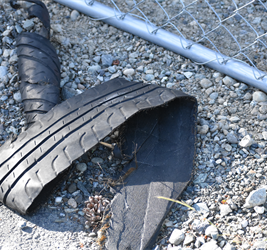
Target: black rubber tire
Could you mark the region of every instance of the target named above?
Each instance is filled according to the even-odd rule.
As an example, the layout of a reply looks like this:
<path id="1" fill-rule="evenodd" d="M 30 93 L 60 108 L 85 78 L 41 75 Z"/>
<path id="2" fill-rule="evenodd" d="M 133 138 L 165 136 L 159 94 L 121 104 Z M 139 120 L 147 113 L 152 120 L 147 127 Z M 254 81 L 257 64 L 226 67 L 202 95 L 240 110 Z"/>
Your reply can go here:
<path id="1" fill-rule="evenodd" d="M 22 96 L 22 100 L 24 104 L 24 111 L 26 114 L 26 120 L 28 125 L 32 125 L 40 116 L 50 110 L 54 106 L 60 102 L 60 64 L 55 50 L 48 39 L 34 33 L 21 33 L 17 39 L 17 47 L 19 75 L 20 79 L 21 79 L 20 90 Z"/>
<path id="2" fill-rule="evenodd" d="M 18 136 L 15 142 L 7 141 L 0 149 L 0 200 L 7 206 L 24 214 L 31 211 L 38 205 L 39 201 L 45 198 L 43 193 L 47 193 L 46 189 L 49 190 L 53 187 L 55 180 L 60 174 L 70 166 L 73 161 L 82 155 L 129 118 L 135 114 L 143 110 L 148 110 L 166 104 L 171 101 L 180 100 L 192 103 L 192 108 L 196 103 L 195 98 L 189 96 L 179 91 L 172 90 L 153 85 L 129 82 L 123 79 L 115 79 L 91 89 L 56 106 L 46 113 L 27 130 Z"/>

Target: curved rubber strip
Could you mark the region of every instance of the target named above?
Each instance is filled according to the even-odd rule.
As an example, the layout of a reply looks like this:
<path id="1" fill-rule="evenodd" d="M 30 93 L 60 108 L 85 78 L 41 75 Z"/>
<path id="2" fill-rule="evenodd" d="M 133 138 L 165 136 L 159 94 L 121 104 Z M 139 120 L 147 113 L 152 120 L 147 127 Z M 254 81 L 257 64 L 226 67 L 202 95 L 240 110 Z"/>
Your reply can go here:
<path id="1" fill-rule="evenodd" d="M 21 81 L 20 90 L 24 106 L 24 110 L 26 114 L 26 120 L 29 127 L 35 122 L 40 119 L 41 116 L 52 108 L 52 107 L 60 102 L 60 82 L 61 78 L 60 71 L 60 63 L 55 49 L 48 39 L 50 35 L 50 20 L 48 10 L 43 2 L 34 0 L 27 0 L 27 1 L 35 4 L 28 8 L 28 13 L 30 17 L 38 17 L 44 25 L 46 30 L 44 36 L 35 33 L 23 32 L 19 34 L 16 40 L 18 59 L 19 76 Z M 11 5 L 14 7 L 19 7 L 16 3 L 11 1 Z"/>
<path id="2" fill-rule="evenodd" d="M 124 123 L 132 116 L 141 114 L 144 112 L 149 112 L 157 107 L 166 106 L 167 103 L 179 103 L 180 106 L 184 103 L 191 103 L 193 108 L 196 103 L 196 99 L 181 92 L 163 88 L 158 86 L 129 82 L 123 79 L 115 79 L 91 89 L 58 105 L 42 116 L 40 120 L 35 122 L 30 128 L 18 136 L 15 142 L 7 141 L 0 149 L 0 200 L 6 205 L 12 209 L 24 214 L 33 210 L 38 204 L 43 197 L 54 185 L 53 181 L 64 171 L 70 166 L 72 162 L 94 146 L 106 136 L 119 126 Z M 170 115 L 175 117 L 175 112 Z M 168 108 L 164 114 L 168 114 Z M 192 116 L 193 110 L 188 116 Z"/>

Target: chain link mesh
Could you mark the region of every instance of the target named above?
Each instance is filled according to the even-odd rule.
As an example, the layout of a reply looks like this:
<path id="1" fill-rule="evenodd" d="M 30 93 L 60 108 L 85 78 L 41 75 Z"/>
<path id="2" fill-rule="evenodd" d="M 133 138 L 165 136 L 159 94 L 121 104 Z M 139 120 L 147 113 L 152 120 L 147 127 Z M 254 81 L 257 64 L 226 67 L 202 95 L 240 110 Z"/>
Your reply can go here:
<path id="1" fill-rule="evenodd" d="M 160 29 L 164 29 L 178 35 L 184 39 L 182 43 L 185 50 L 189 49 L 197 43 L 205 46 L 218 52 L 218 55 L 223 55 L 227 58 L 218 56 L 216 59 L 220 64 L 226 64 L 231 59 L 240 60 L 261 71 L 267 72 L 266 58 L 267 46 L 267 1 L 257 0 L 248 1 L 240 0 L 175 0 L 171 1 L 167 0 L 143 0 L 139 1 L 131 0 L 126 1 L 118 0 L 100 0 L 99 2 L 113 8 L 116 12 L 117 19 L 123 20 L 128 14 L 144 21 L 147 25 L 147 32 L 154 34 Z M 84 0 L 88 5 L 93 6 L 95 0 Z M 266 73 L 259 76 L 254 75 L 257 80 L 267 77 Z M 210 61 L 200 63 L 205 64 Z"/>

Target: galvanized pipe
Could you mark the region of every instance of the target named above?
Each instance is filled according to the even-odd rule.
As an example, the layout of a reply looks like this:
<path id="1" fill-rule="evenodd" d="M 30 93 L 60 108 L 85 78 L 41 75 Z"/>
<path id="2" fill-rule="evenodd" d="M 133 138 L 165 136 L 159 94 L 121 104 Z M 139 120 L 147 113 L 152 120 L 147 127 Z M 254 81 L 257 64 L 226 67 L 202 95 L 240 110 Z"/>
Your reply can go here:
<path id="1" fill-rule="evenodd" d="M 241 82 L 243 82 L 262 90 L 267 93 L 267 77 L 262 77 L 266 73 L 244 63 L 220 54 L 199 44 L 194 44 L 188 47 L 192 42 L 163 29 L 159 29 L 156 33 L 148 32 L 157 29 L 148 23 L 132 16 L 128 14 L 124 16 L 118 11 L 100 3 L 95 1 L 83 0 L 53 0 L 69 7 L 96 19 L 100 19 L 105 22 L 120 29 L 138 36 L 146 40 L 156 44 L 199 63 L 203 63 L 207 66 L 231 77 Z"/>

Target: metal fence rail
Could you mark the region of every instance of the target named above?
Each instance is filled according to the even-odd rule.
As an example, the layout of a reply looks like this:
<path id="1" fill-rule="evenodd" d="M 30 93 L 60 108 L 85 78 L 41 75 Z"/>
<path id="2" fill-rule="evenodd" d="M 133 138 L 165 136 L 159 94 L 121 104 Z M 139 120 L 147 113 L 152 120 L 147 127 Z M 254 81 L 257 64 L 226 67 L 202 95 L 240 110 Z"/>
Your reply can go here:
<path id="1" fill-rule="evenodd" d="M 203 64 L 243 82 L 267 92 L 267 66 L 266 62 L 267 52 L 267 6 L 266 1 L 258 0 L 247 1 L 243 0 L 175 0 L 171 1 L 159 0 L 142 0 L 138 1 L 132 0 L 127 1 L 115 0 L 103 0 L 103 4 L 93 0 L 54 0 L 57 2 L 86 14 L 97 20 L 101 20 L 109 24 L 173 51 L 194 61 L 199 64 Z"/>

